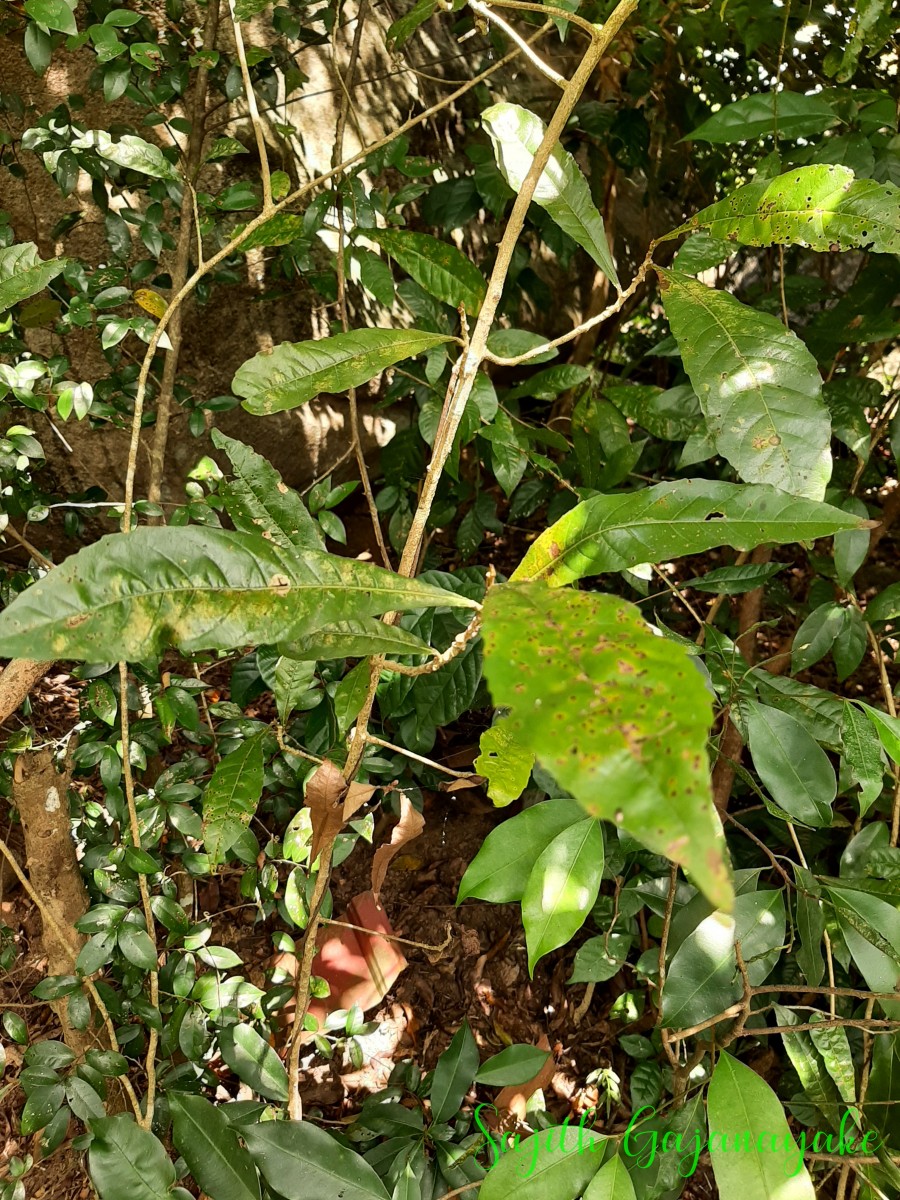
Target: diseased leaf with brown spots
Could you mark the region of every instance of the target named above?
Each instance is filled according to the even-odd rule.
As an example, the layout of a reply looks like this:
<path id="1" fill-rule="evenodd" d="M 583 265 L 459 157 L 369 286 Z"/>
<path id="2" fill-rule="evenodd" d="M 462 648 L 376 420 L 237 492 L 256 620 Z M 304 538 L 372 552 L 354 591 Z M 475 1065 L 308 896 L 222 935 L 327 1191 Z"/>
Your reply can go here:
<path id="1" fill-rule="evenodd" d="M 144 661 L 171 645 L 185 650 L 222 649 L 296 639 L 322 627 L 392 611 L 440 607 L 478 607 L 475 602 L 455 593 L 405 578 L 372 565 L 310 549 L 297 552 L 258 535 L 197 526 L 138 529 L 131 533 L 111 535 L 82 550 L 18 596 L 0 615 L 0 656 L 96 661 Z"/>
<path id="2" fill-rule="evenodd" d="M 713 704 L 701 676 L 682 647 L 652 633 L 635 606 L 610 595 L 552 589 L 538 582 L 497 587 L 488 592 L 484 606 L 485 672 L 495 705 L 512 708 L 507 720 L 512 736 L 531 749 L 561 785 L 570 791 L 591 815 L 615 822 L 651 849 L 679 863 L 716 908 L 730 910 L 733 896 L 722 829 L 712 803 L 706 745 Z"/>

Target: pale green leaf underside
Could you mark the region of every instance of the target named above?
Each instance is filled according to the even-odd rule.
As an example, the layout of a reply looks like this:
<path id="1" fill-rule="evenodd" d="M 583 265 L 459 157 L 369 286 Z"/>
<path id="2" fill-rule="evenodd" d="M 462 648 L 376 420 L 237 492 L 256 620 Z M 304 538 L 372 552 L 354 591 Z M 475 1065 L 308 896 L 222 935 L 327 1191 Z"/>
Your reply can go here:
<path id="1" fill-rule="evenodd" d="M 545 210 L 554 222 L 589 254 L 617 289 L 621 290 L 615 266 L 606 237 L 602 217 L 592 199 L 588 183 L 573 157 L 557 144 L 539 180 L 532 200 Z M 546 133 L 546 126 L 535 114 L 520 106 L 504 102 L 491 106 L 482 113 L 481 120 L 491 140 L 499 169 L 510 186 L 518 193 Z"/>
<path id="2" fill-rule="evenodd" d="M 258 354 L 239 367 L 232 384 L 233 393 L 244 399 L 243 407 L 257 415 L 265 415 L 299 406 L 323 392 L 340 393 L 365 383 L 393 364 L 451 340 L 449 336 L 420 331 L 370 328 L 357 330 L 316 341 L 297 343 L 282 343 L 271 352 Z"/>
<path id="3" fill-rule="evenodd" d="M 495 704 L 510 707 L 509 730 L 593 816 L 616 822 L 653 850 L 681 864 L 716 907 L 729 909 L 733 898 L 722 831 L 711 802 L 706 740 L 712 716 L 710 699 L 700 675 L 680 645 L 653 635 L 635 607 L 611 595 L 552 590 L 540 583 L 496 587 L 487 594 L 484 612 L 485 672 Z"/>
<path id="4" fill-rule="evenodd" d="M 90 661 L 145 660 L 173 644 L 186 651 L 271 643 L 274 633 L 286 640 L 308 634 L 316 626 L 396 611 L 441 606 L 475 608 L 475 602 L 371 565 L 311 550 L 295 555 L 260 536 L 191 526 L 180 528 L 142 528 L 128 534 L 113 534 L 82 550 L 17 597 L 0 616 L 0 655 L 52 660 L 61 658 Z"/>
<path id="5" fill-rule="evenodd" d="M 688 276 L 660 270 L 666 314 L 717 449 L 747 483 L 767 483 L 794 495 L 821 501 L 831 473 L 831 419 L 822 397 L 822 384 L 816 361 L 802 341 L 776 318 L 743 305 L 730 294 L 712 289 Z"/>
<path id="6" fill-rule="evenodd" d="M 366 231 L 366 238 L 379 244 L 421 287 L 441 301 L 456 307 L 464 305 L 467 313 L 475 315 L 480 308 L 486 294 L 486 281 L 476 266 L 456 247 L 428 235 L 404 230 L 385 229 Z"/>
<path id="7" fill-rule="evenodd" d="M 705 208 L 667 237 L 694 230 L 707 230 L 712 237 L 746 245 L 797 244 L 821 251 L 863 248 L 882 253 L 900 253 L 900 189 L 893 184 L 855 178 L 853 171 L 844 166 L 824 164 L 798 168 L 777 177 L 747 184 L 715 204 Z"/>
<path id="8" fill-rule="evenodd" d="M 698 554 L 725 544 L 744 551 L 765 543 L 788 544 L 828 536 L 840 530 L 860 527 L 860 519 L 824 503 L 794 498 L 766 485 L 742 485 L 698 479 L 660 484 L 628 494 L 597 496 L 578 505 L 538 537 L 513 575 L 513 580 L 540 578 L 557 587 L 587 576 L 628 569 L 641 563 L 655 563 L 690 554 Z"/>
<path id="9" fill-rule="evenodd" d="M 41 261 L 35 243 L 28 242 L 14 245 L 0 249 L 0 313 L 40 291 L 65 268 L 65 259 Z"/>

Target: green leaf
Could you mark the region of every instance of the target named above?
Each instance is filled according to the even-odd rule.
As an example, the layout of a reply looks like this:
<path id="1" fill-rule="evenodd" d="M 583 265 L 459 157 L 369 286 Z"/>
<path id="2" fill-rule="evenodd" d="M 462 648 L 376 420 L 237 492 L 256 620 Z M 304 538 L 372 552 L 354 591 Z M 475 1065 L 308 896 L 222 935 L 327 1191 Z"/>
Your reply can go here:
<path id="1" fill-rule="evenodd" d="M 307 1120 L 300 1122 L 269 1122 L 241 1127 L 241 1134 L 267 1183 L 285 1200 L 309 1200 L 313 1195 L 344 1200 L 390 1200 L 389 1194 L 373 1168 L 355 1152 L 343 1146 L 317 1125 Z"/>
<path id="2" fill-rule="evenodd" d="M 228 514 L 238 531 L 267 534 L 272 541 L 286 549 L 324 549 L 324 544 L 317 524 L 296 492 L 286 486 L 280 475 L 265 458 L 243 443 L 213 428 L 211 436 L 214 446 L 226 453 L 236 474 L 235 479 L 220 487 L 219 494 L 223 497 Z"/>
<path id="3" fill-rule="evenodd" d="M 705 229 L 714 237 L 753 246 L 800 244 L 821 252 L 854 248 L 894 254 L 900 253 L 900 189 L 891 183 L 879 183 L 872 179 L 856 179 L 853 171 L 842 165 L 824 164 L 797 168 L 775 178 L 754 181 L 736 190 L 723 200 L 704 209 L 668 237 L 687 230 Z"/>
<path id="4" fill-rule="evenodd" d="M 260 1187 L 254 1163 L 248 1152 L 240 1146 L 237 1135 L 221 1110 L 202 1097 L 169 1091 L 168 1095 L 173 1117 L 173 1141 L 202 1191 L 218 1200 L 260 1200 Z"/>
<path id="5" fill-rule="evenodd" d="M 17 244 L 0 249 L 0 313 L 40 291 L 64 269 L 66 263 L 65 259 L 40 260 L 36 245 L 31 242 Z"/>
<path id="6" fill-rule="evenodd" d="M 699 402 L 693 389 L 689 384 L 682 384 L 664 391 L 651 385 L 609 385 L 603 388 L 603 393 L 621 413 L 631 418 L 654 436 L 667 441 L 685 441 L 703 423 Z"/>
<path id="7" fill-rule="evenodd" d="M 304 235 L 304 215 L 281 212 L 277 214 L 257 228 L 243 240 L 239 248 L 242 254 L 257 248 L 287 245 Z M 231 201 L 239 208 L 254 207 L 256 198 L 254 192 L 252 202 L 245 205 L 242 192 Z M 245 199 L 250 200 L 249 194 Z"/>
<path id="8" fill-rule="evenodd" d="M 588 183 L 573 157 L 557 143 L 538 182 L 533 201 L 547 212 L 553 221 L 591 256 L 617 290 L 621 289 L 600 213 L 593 201 Z M 548 129 L 540 118 L 522 106 L 501 102 L 490 107 L 481 114 L 482 123 L 491 140 L 498 166 L 505 180 L 515 192 L 519 192 Z"/>
<path id="9" fill-rule="evenodd" d="M 525 809 L 490 832 L 460 882 L 457 905 L 470 897 L 496 903 L 521 902 L 528 878 L 535 863 L 547 845 L 566 828 L 583 820 L 585 810 L 573 799 L 552 799 Z"/>
<path id="10" fill-rule="evenodd" d="M 750 1068 L 723 1051 L 719 1056 L 708 1091 L 708 1115 L 711 1134 L 709 1146 L 713 1169 L 721 1200 L 815 1200 L 815 1192 L 800 1150 L 792 1138 L 781 1102 L 765 1081 Z M 733 1152 L 733 1138 L 739 1138 L 741 1153 Z M 725 1136 L 713 1137 L 712 1130 Z"/>
<path id="11" fill-rule="evenodd" d="M 396 49 L 400 48 L 417 28 L 426 21 L 434 14 L 437 4 L 437 0 L 418 0 L 411 10 L 403 16 L 394 21 L 387 30 L 386 38 L 389 43 L 393 42 Z"/>
<path id="12" fill-rule="evenodd" d="M 818 896 L 818 887 L 811 873 L 795 863 L 794 870 L 797 879 L 796 924 L 801 943 L 797 953 L 797 961 L 808 983 L 814 987 L 820 986 L 825 970 L 822 952 L 822 944 L 825 927 L 825 917 L 822 903 Z"/>
<path id="13" fill-rule="evenodd" d="M 816 361 L 803 342 L 774 316 L 745 306 L 728 293 L 711 289 L 691 277 L 660 270 L 663 303 L 687 373 L 696 392 L 718 451 L 747 482 L 771 484 L 796 496 L 822 500 L 831 472 L 831 418 L 822 398 L 822 383 Z"/>
<path id="14" fill-rule="evenodd" d="M 207 786 L 203 802 L 203 841 L 213 869 L 222 861 L 225 853 L 249 825 L 262 795 L 264 769 L 263 734 L 246 739 L 235 749 L 219 761 Z"/>
<path id="15" fill-rule="evenodd" d="M 651 632 L 636 607 L 611 595 L 552 590 L 539 583 L 497 586 L 488 592 L 484 606 L 485 672 L 495 704 L 510 707 L 509 730 L 593 816 L 612 820 L 654 851 L 680 862 L 716 907 L 729 909 L 733 898 L 721 828 L 711 802 L 706 740 L 711 718 L 711 700 L 700 675 L 682 647 Z"/>
<path id="16" fill-rule="evenodd" d="M 272 1100 L 286 1102 L 288 1098 L 288 1077 L 284 1066 L 275 1050 L 250 1025 L 242 1023 L 219 1030 L 218 1036 L 219 1048 L 223 1059 L 232 1071 L 258 1094 Z"/>
<path id="17" fill-rule="evenodd" d="M 590 575 L 627 570 L 638 564 L 659 562 L 727 545 L 747 551 L 762 543 L 788 544 L 827 536 L 842 529 L 859 528 L 859 519 L 834 507 L 787 496 L 768 486 L 739 485 L 705 480 L 681 480 L 619 495 L 597 496 L 576 506 L 536 540 L 511 579 L 542 578 L 556 588 Z"/>
<path id="18" fill-rule="evenodd" d="M 892 716 L 859 700 L 858 704 L 874 727 L 883 747 L 887 754 L 894 763 L 900 765 L 900 719 Z"/>
<path id="19" fill-rule="evenodd" d="M 239 22 L 246 22 L 250 20 L 268 6 L 270 0 L 234 0 L 234 13 L 235 19 Z"/>
<path id="20" fill-rule="evenodd" d="M 205 162 L 214 161 L 225 158 L 249 153 L 246 147 L 235 138 L 228 136 L 220 136 L 214 138 L 205 157 Z"/>
<path id="21" fill-rule="evenodd" d="M 63 0 L 26 0 L 24 7 L 27 14 L 34 20 L 50 29 L 69 35 L 77 35 L 78 31 L 72 5 Z"/>
<path id="22" fill-rule="evenodd" d="M 76 1117 L 83 1122 L 105 1117 L 106 1114 L 102 1098 L 95 1089 L 85 1080 L 77 1076 L 71 1075 L 66 1082 L 66 1099 L 69 1106 Z"/>
<path id="23" fill-rule="evenodd" d="M 614 932 L 609 932 L 589 939 L 578 948 L 568 983 L 606 982 L 618 973 L 626 959 L 632 942 L 631 935 Z"/>
<path id="24" fill-rule="evenodd" d="M 90 130 L 71 142 L 72 149 L 94 149 L 101 157 L 123 168 L 153 177 L 179 183 L 181 179 L 179 171 L 163 154 L 159 148 L 134 135 L 125 134 L 115 143 L 106 130 Z"/>
<path id="25" fill-rule="evenodd" d="M 20 1123 L 21 1134 L 26 1137 L 46 1127 L 56 1114 L 64 1100 L 65 1092 L 64 1085 L 60 1082 L 35 1087 L 30 1090 L 21 1114 Z"/>
<path id="26" fill-rule="evenodd" d="M 595 902 L 602 877 L 604 858 L 603 832 L 598 820 L 588 818 L 566 828 L 549 843 L 538 858 L 528 878 L 522 899 L 522 920 L 525 928 L 530 974 L 540 958 L 568 942 L 581 927 Z"/>
<path id="27" fill-rule="evenodd" d="M 119 929 L 117 937 L 118 948 L 128 961 L 144 970 L 151 971 L 157 970 L 157 949 L 146 931 L 129 924 L 123 924 Z"/>
<path id="28" fill-rule="evenodd" d="M 0 615 L 0 653 L 5 657 L 38 655 L 50 660 L 65 658 L 92 661 L 120 659 L 143 661 L 172 643 L 186 651 L 207 648 L 228 649 L 306 634 L 311 627 L 393 610 L 400 611 L 433 606 L 476 608 L 475 602 L 367 564 L 311 550 L 298 557 L 261 536 L 190 526 L 138 529 L 128 534 L 113 534 L 80 551 L 20 595 Z"/>
<path id="29" fill-rule="evenodd" d="M 437 299 L 454 307 L 464 305 L 467 313 L 474 316 L 479 311 L 486 293 L 486 281 L 476 266 L 458 249 L 429 235 L 394 229 L 366 230 L 366 238 L 380 245 L 412 279 Z"/>
<path id="30" fill-rule="evenodd" d="M 844 929 L 848 926 L 882 954 L 900 964 L 900 913 L 897 908 L 878 897 L 855 888 L 826 885 L 825 891 L 837 913 L 840 924 Z"/>
<path id="31" fill-rule="evenodd" d="M 477 1045 L 467 1023 L 463 1022 L 446 1051 L 441 1055 L 435 1068 L 430 1094 L 433 1122 L 450 1121 L 456 1114 L 466 1094 L 471 1087 L 479 1067 L 479 1053 Z"/>
<path id="32" fill-rule="evenodd" d="M 365 657 L 381 653 L 396 654 L 422 654 L 431 657 L 432 651 L 429 645 L 419 637 L 399 626 L 390 626 L 376 620 L 364 618 L 359 620 L 343 622 L 314 631 L 296 640 L 279 646 L 281 653 L 288 657 L 304 660 L 325 660 L 349 657 Z"/>
<path id="33" fill-rule="evenodd" d="M 822 1113 L 830 1125 L 837 1127 L 840 1122 L 841 1113 L 840 1096 L 808 1033 L 803 1030 L 796 1033 L 785 1033 L 781 1035 L 787 1054 L 799 1077 L 805 1095 Z M 795 1025 L 806 1019 L 807 1014 L 800 1014 L 776 1004 L 772 1007 L 776 1023 L 780 1025 Z"/>
<path id="34" fill-rule="evenodd" d="M 88 1166 L 90 1177 L 102 1200 L 170 1200 L 170 1189 L 175 1180 L 175 1169 L 160 1141 L 150 1132 L 139 1127 L 130 1114 L 120 1114 L 112 1117 L 96 1119 L 91 1122 L 91 1130 L 94 1136 L 89 1149 Z"/>
<path id="35" fill-rule="evenodd" d="M 754 767 L 774 800 L 790 818 L 815 828 L 830 825 L 832 817 L 831 807 L 837 793 L 837 783 L 834 770 L 826 754 L 801 723 L 785 712 L 760 704 L 752 704 L 747 719 L 749 745 Z"/>
<path id="36" fill-rule="evenodd" d="M 487 793 L 496 806 L 502 807 L 516 800 L 527 786 L 535 760 L 534 754 L 526 747 L 517 742 L 511 734 L 505 721 L 501 720 L 482 733 L 480 740 L 480 752 L 473 765 L 473 770 L 487 779 Z"/>
<path id="37" fill-rule="evenodd" d="M 515 1149 L 505 1152 L 487 1173 L 478 1194 L 479 1200 L 568 1200 L 582 1195 L 599 1167 L 608 1142 L 606 1138 L 586 1128 L 562 1126 L 544 1130 L 526 1139 Z"/>
<path id="38" fill-rule="evenodd" d="M 367 382 L 393 364 L 450 341 L 450 336 L 420 331 L 370 328 L 357 330 L 316 341 L 280 344 L 271 352 L 258 354 L 239 367 L 232 384 L 233 393 L 244 398 L 243 408 L 259 416 L 297 407 L 323 392 L 340 393 Z"/>
<path id="39" fill-rule="evenodd" d="M 739 939 L 749 979 L 754 986 L 759 986 L 766 978 L 780 955 L 785 935 L 785 911 L 782 891 L 766 890 L 739 894 L 735 901 L 733 918 L 717 911 L 705 917 L 676 950 L 669 967 L 663 991 L 663 1020 L 667 1026 L 677 1029 L 693 1026 L 725 1010 L 741 996 L 742 984 L 737 975 L 737 963 L 734 945 Z"/>
<path id="40" fill-rule="evenodd" d="M 739 566 L 728 566 L 711 570 L 701 577 L 688 580 L 682 586 L 692 588 L 699 591 L 727 595 L 739 595 L 763 586 L 785 567 L 784 563 L 770 562 L 758 564 L 749 563 Z"/>
<path id="41" fill-rule="evenodd" d="M 491 460 L 495 477 L 508 498 L 522 479 L 528 464 L 528 458 L 521 444 L 516 428 L 508 414 L 501 409 L 497 413 L 493 423 L 480 429 L 478 434 L 491 444 Z"/>
<path id="42" fill-rule="evenodd" d="M 883 788 L 884 764 L 881 745 L 877 733 L 872 724 L 852 703 L 844 701 L 843 755 L 860 787 L 859 804 L 861 816 L 865 816 L 871 806 L 880 795 Z"/>
<path id="43" fill-rule="evenodd" d="M 510 1046 L 485 1061 L 478 1070 L 475 1076 L 475 1082 L 491 1087 L 515 1086 L 527 1083 L 540 1071 L 550 1056 L 549 1052 L 532 1045 L 519 1044 Z"/>
<path id="44" fill-rule="evenodd" d="M 810 1020 L 819 1023 L 821 1028 L 809 1031 L 812 1041 L 821 1056 L 829 1075 L 836 1085 L 843 1101 L 852 1111 L 856 1101 L 856 1075 L 846 1029 L 842 1026 L 827 1021 L 824 1016 L 812 1014 Z"/>
<path id="45" fill-rule="evenodd" d="M 790 91 L 752 95 L 723 107 L 682 140 L 726 144 L 741 142 L 762 137 L 776 131 L 780 138 L 793 139 L 823 132 L 838 123 L 838 117 L 824 98 Z"/>
<path id="46" fill-rule="evenodd" d="M 617 1154 L 597 1172 L 584 1194 L 583 1200 L 635 1200 L 635 1189 L 622 1156 Z"/>
<path id="47" fill-rule="evenodd" d="M 830 600 L 814 609 L 797 630 L 791 649 L 791 664 L 793 672 L 798 673 L 815 664 L 827 655 L 832 648 L 844 625 L 844 608 Z"/>

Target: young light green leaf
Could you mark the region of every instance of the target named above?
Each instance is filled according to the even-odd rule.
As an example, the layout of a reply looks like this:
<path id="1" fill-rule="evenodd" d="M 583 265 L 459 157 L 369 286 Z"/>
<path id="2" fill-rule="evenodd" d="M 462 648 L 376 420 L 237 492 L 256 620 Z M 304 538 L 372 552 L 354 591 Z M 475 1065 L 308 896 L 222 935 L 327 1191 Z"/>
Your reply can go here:
<path id="1" fill-rule="evenodd" d="M 601 1168 L 593 1178 L 584 1194 L 583 1200 L 635 1200 L 635 1189 L 623 1158 L 618 1154 Z"/>
<path id="2" fill-rule="evenodd" d="M 574 159 L 558 144 L 554 149 L 537 185 L 532 200 L 546 211 L 553 221 L 591 256 L 617 290 L 621 290 L 615 266 L 606 237 L 602 217 L 592 199 L 588 183 Z M 514 192 L 520 190 L 546 133 L 546 126 L 534 113 L 518 105 L 503 102 L 491 106 L 482 113 L 481 120 L 491 140 L 499 169 Z"/>
<path id="3" fill-rule="evenodd" d="M 576 800 L 551 799 L 525 809 L 490 832 L 466 871 L 460 884 L 457 905 L 470 897 L 496 903 L 520 902 L 532 868 L 545 847 L 562 831 L 584 819 L 584 810 Z"/>
<path id="4" fill-rule="evenodd" d="M 828 1123 L 834 1127 L 839 1126 L 841 1115 L 840 1096 L 808 1033 L 804 1031 L 793 1033 L 782 1033 L 781 1037 L 789 1058 L 797 1073 L 806 1097 L 822 1112 Z M 801 1016 L 793 1010 L 774 1004 L 773 1010 L 776 1023 L 784 1027 L 801 1023 Z M 803 1021 L 807 1014 L 803 1013 Z"/>
<path id="5" fill-rule="evenodd" d="M 276 1121 L 241 1127 L 241 1135 L 267 1183 L 285 1200 L 309 1200 L 310 1196 L 340 1197 L 344 1200 L 390 1200 L 389 1194 L 373 1168 L 358 1154 L 343 1146 L 312 1121 Z"/>
<path id="6" fill-rule="evenodd" d="M 522 899 L 522 918 L 525 929 L 530 973 L 543 956 L 569 941 L 585 921 L 596 899 L 602 877 L 604 858 L 604 848 L 602 828 L 596 819 L 588 818 L 568 827 L 556 836 L 538 857 L 526 883 Z"/>
<path id="7" fill-rule="evenodd" d="M 749 1067 L 723 1051 L 719 1056 L 708 1091 L 708 1114 L 710 1130 L 725 1136 L 710 1139 L 710 1155 L 721 1200 L 815 1200 L 815 1191 L 800 1150 L 792 1138 L 781 1102 L 766 1082 Z M 732 1148 L 734 1138 L 738 1138 L 747 1152 L 735 1153 Z"/>
<path id="8" fill-rule="evenodd" d="M 366 230 L 366 238 L 377 243 L 424 289 L 439 300 L 456 308 L 463 304 L 469 315 L 476 315 L 482 305 L 486 292 L 486 281 L 476 266 L 455 246 L 441 241 L 429 235 L 396 229 Z"/>
<path id="9" fill-rule="evenodd" d="M 822 252 L 855 248 L 894 254 L 900 252 L 900 189 L 891 183 L 879 183 L 872 179 L 856 179 L 852 170 L 833 163 L 798 168 L 772 179 L 754 181 L 736 190 L 723 200 L 704 209 L 670 235 L 698 229 L 708 230 L 713 237 L 755 246 L 798 244 Z"/>
<path id="10" fill-rule="evenodd" d="M 270 1100 L 286 1102 L 288 1097 L 288 1079 L 286 1070 L 277 1053 L 253 1027 L 243 1022 L 220 1030 L 218 1036 L 219 1048 L 223 1059 L 233 1072 L 256 1093 Z"/>
<path id="11" fill-rule="evenodd" d="M 238 531 L 267 534 L 277 545 L 287 548 L 324 550 L 324 543 L 319 527 L 296 492 L 286 486 L 278 473 L 265 458 L 245 444 L 214 429 L 211 434 L 213 445 L 226 453 L 237 476 L 219 489 L 228 513 Z"/>
<path id="12" fill-rule="evenodd" d="M 592 498 L 575 507 L 537 538 L 511 579 L 543 579 L 556 588 L 590 575 L 621 571 L 646 562 L 654 563 L 726 545 L 747 551 L 762 543 L 788 544 L 828 536 L 842 529 L 859 528 L 859 519 L 832 506 L 790 497 L 766 485 L 741 485 L 699 479 L 660 484 L 634 492 Z"/>
<path id="13" fill-rule="evenodd" d="M 838 123 L 838 117 L 824 98 L 791 91 L 781 91 L 754 95 L 724 106 L 686 137 L 684 141 L 704 141 L 716 144 L 730 144 L 758 138 L 777 131 L 780 138 L 793 139 L 823 132 Z"/>
<path id="14" fill-rule="evenodd" d="M 810 1031 L 812 1041 L 821 1056 L 829 1075 L 836 1085 L 844 1103 L 852 1109 L 855 1105 L 857 1096 L 856 1086 L 856 1076 L 846 1028 L 828 1021 L 823 1015 L 811 1014 L 810 1022 L 821 1024 L 821 1028 L 815 1028 Z"/>
<path id="15" fill-rule="evenodd" d="M 262 793 L 264 768 L 262 735 L 256 735 L 245 740 L 235 749 L 219 761 L 207 786 L 203 804 L 203 839 L 213 870 L 222 860 L 225 853 L 248 826 L 255 812 Z"/>
<path id="16" fill-rule="evenodd" d="M 435 1068 L 430 1096 L 433 1122 L 443 1122 L 451 1120 L 457 1112 L 466 1094 L 471 1087 L 479 1066 L 479 1054 L 477 1045 L 467 1023 L 463 1022 L 446 1051 L 441 1055 Z"/>
<path id="17" fill-rule="evenodd" d="M 169 1091 L 168 1095 L 173 1118 L 173 1140 L 201 1190 L 217 1200 L 260 1200 L 260 1188 L 257 1174 L 251 1155 L 239 1145 L 237 1136 L 222 1111 L 201 1096 Z"/>
<path id="18" fill-rule="evenodd" d="M 516 1148 L 503 1153 L 488 1172 L 478 1194 L 479 1200 L 541 1200 L 568 1200 L 582 1195 L 601 1164 L 608 1140 L 590 1129 L 561 1126 L 544 1130 L 526 1139 Z"/>
<path id="19" fill-rule="evenodd" d="M 65 259 L 40 260 L 36 245 L 31 242 L 17 244 L 0 249 L 0 314 L 20 302 L 39 292 L 63 270 L 66 264 Z"/>
<path id="20" fill-rule="evenodd" d="M 681 646 L 652 633 L 635 607 L 611 595 L 552 590 L 540 583 L 498 586 L 487 593 L 484 606 L 485 672 L 495 704 L 510 707 L 509 730 L 593 816 L 615 821 L 655 852 L 680 862 L 716 907 L 730 909 L 733 898 L 721 827 L 711 802 L 706 740 L 711 718 L 711 701 L 700 674 Z"/>
<path id="21" fill-rule="evenodd" d="M 170 1200 L 170 1189 L 176 1178 L 175 1168 L 161 1143 L 152 1133 L 139 1127 L 130 1114 L 119 1114 L 112 1117 L 91 1120 L 92 1139 L 88 1157 L 89 1174 L 101 1200 Z"/>
<path id="22" fill-rule="evenodd" d="M 308 633 L 315 626 L 384 613 L 434 606 L 476 608 L 474 601 L 357 561 L 306 549 L 301 557 L 260 536 L 197 526 L 137 529 L 131 533 L 110 535 L 80 551 L 24 592 L 0 614 L 0 653 L 5 657 L 37 655 L 50 661 L 63 657 L 97 662 L 116 658 L 141 662 L 171 644 L 190 650 L 270 643 L 274 631 L 286 640 Z"/>
<path id="23" fill-rule="evenodd" d="M 518 1044 L 510 1046 L 487 1060 L 479 1069 L 475 1077 L 475 1082 L 492 1087 L 499 1087 L 520 1085 L 528 1082 L 535 1077 L 550 1057 L 549 1052 L 532 1045 Z"/>
<path id="24" fill-rule="evenodd" d="M 687 373 L 696 392 L 718 451 L 747 482 L 767 483 L 796 496 L 821 501 L 831 473 L 831 418 L 822 398 L 822 381 L 815 359 L 801 340 L 775 317 L 742 304 L 730 294 L 709 288 L 690 276 L 659 270 L 664 306 Z"/>
<path id="25" fill-rule="evenodd" d="M 243 364 L 235 375 L 232 385 L 233 392 L 244 399 L 243 407 L 259 416 L 297 407 L 323 392 L 340 393 L 363 384 L 393 364 L 450 341 L 450 336 L 410 329 L 406 330 L 368 328 L 357 330 L 316 341 L 280 344 L 271 352 L 258 354 Z"/>
<path id="26" fill-rule="evenodd" d="M 487 793 L 497 808 L 509 804 L 518 798 L 527 786 L 535 760 L 534 754 L 526 747 L 517 742 L 510 732 L 506 722 L 501 720 L 482 733 L 480 740 L 480 752 L 473 765 L 474 771 L 487 779 Z"/>
<path id="27" fill-rule="evenodd" d="M 833 766 L 825 753 L 803 725 L 788 713 L 760 704 L 752 704 L 747 720 L 749 746 L 754 766 L 775 802 L 794 820 L 813 827 L 828 826 L 831 822 L 831 808 L 837 793 L 837 783 Z"/>

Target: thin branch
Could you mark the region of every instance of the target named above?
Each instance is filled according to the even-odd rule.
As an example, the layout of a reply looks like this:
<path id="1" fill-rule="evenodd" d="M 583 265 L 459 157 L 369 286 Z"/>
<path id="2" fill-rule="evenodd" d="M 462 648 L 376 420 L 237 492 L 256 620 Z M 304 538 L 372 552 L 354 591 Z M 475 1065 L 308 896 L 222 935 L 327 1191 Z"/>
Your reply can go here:
<path id="1" fill-rule="evenodd" d="M 228 0 L 238 58 L 246 97 L 258 151 L 263 192 L 263 216 L 272 216 L 273 204 L 270 171 L 263 127 L 248 67 L 240 22 L 236 19 L 234 0 Z"/>
<path id="2" fill-rule="evenodd" d="M 479 0 L 469 0 L 468 6 L 487 20 L 493 22 L 514 42 L 533 65 L 544 75 L 562 89 L 566 89 L 567 81 L 563 76 L 543 61 L 540 57 L 508 23 L 505 19 Z"/>
<path id="3" fill-rule="evenodd" d="M 464 779 L 471 779 L 473 774 L 471 771 L 465 772 L 453 770 L 443 765 L 409 750 L 379 738 L 367 732 L 365 736 L 366 743 L 379 746 L 401 755 L 453 778 Z"/>

